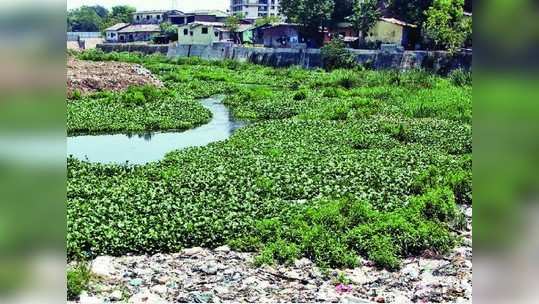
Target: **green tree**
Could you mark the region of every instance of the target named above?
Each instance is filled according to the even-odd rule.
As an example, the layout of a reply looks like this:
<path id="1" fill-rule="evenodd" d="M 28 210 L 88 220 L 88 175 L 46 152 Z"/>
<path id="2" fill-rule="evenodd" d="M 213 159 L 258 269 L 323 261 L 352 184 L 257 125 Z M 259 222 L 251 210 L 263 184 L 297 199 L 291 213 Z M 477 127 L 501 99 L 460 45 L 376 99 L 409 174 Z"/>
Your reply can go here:
<path id="1" fill-rule="evenodd" d="M 330 22 L 332 26 L 335 26 L 337 23 L 345 21 L 351 14 L 353 10 L 354 4 L 357 0 L 334 0 L 334 9 L 331 15 L 331 20 Z"/>
<path id="2" fill-rule="evenodd" d="M 161 33 L 169 38 L 170 41 L 177 41 L 178 39 L 178 27 L 175 25 L 169 22 L 164 22 L 160 24 Z"/>
<path id="3" fill-rule="evenodd" d="M 133 7 L 125 5 L 121 5 L 112 7 L 111 12 L 108 16 L 108 18 L 103 22 L 101 27 L 101 31 L 104 31 L 105 29 L 118 23 L 132 23 L 132 13 L 137 10 Z"/>
<path id="4" fill-rule="evenodd" d="M 260 18 L 256 19 L 255 24 L 255 26 L 259 26 L 267 24 L 275 24 L 280 22 L 281 20 L 281 18 L 277 16 L 267 16 Z"/>
<path id="5" fill-rule="evenodd" d="M 109 12 L 105 7 L 98 5 L 90 6 L 90 8 L 92 8 L 100 18 L 104 20 L 105 19 L 108 17 L 109 13 Z"/>
<path id="6" fill-rule="evenodd" d="M 287 17 L 289 22 L 301 24 L 304 28 L 304 34 L 315 40 L 320 45 L 323 37 L 320 34 L 320 28 L 328 26 L 331 20 L 331 16 L 334 10 L 335 3 L 334 0 L 282 0 L 280 3 L 281 12 Z"/>
<path id="7" fill-rule="evenodd" d="M 342 39 L 338 38 L 334 38 L 330 43 L 321 48 L 321 55 L 322 63 L 324 68 L 329 71 L 342 68 L 349 69 L 354 67 L 357 65 L 355 55 L 351 52 L 345 48 L 345 45 Z"/>
<path id="8" fill-rule="evenodd" d="M 229 31 L 232 37 L 234 43 L 239 43 L 239 41 L 238 32 L 241 21 L 244 17 L 244 16 L 240 14 L 236 14 L 226 18 L 225 22 L 225 26 Z"/>
<path id="9" fill-rule="evenodd" d="M 368 33 L 377 22 L 382 15 L 380 10 L 378 7 L 378 0 L 363 0 L 365 1 L 356 0 L 353 9 L 353 14 L 349 18 L 350 22 L 352 23 L 354 28 L 360 35 L 363 40 L 367 37 Z"/>
<path id="10" fill-rule="evenodd" d="M 99 31 L 103 23 L 103 19 L 99 16 L 94 7 L 87 6 L 83 6 L 77 9 L 70 10 L 67 15 L 68 30 L 69 28 L 73 31 L 83 31 L 94 32 Z"/>
<path id="11" fill-rule="evenodd" d="M 118 5 L 120 6 L 116 6 L 112 7 L 111 18 L 113 18 L 119 22 L 128 23 L 132 22 L 132 13 L 136 12 L 136 8 L 126 5 Z"/>
<path id="12" fill-rule="evenodd" d="M 424 25 L 424 28 L 427 38 L 433 41 L 436 48 L 446 49 L 450 52 L 455 52 L 461 47 L 462 47 L 465 41 L 471 34 L 471 22 L 464 17 L 464 12 L 463 8 L 464 4 L 464 0 L 434 0 L 433 4 L 425 13 L 427 19 Z"/>
<path id="13" fill-rule="evenodd" d="M 389 0 L 387 4 L 388 9 L 391 15 L 398 19 L 420 26 L 423 24 L 426 19 L 424 12 L 433 4 L 433 0 Z"/>

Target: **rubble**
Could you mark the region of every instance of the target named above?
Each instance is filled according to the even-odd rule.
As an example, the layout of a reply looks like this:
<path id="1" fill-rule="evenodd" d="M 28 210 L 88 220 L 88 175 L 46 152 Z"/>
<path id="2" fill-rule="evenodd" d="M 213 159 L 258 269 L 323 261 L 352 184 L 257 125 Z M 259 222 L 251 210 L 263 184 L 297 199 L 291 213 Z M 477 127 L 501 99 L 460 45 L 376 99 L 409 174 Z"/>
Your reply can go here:
<path id="1" fill-rule="evenodd" d="M 69 57 L 67 63 L 67 93 L 70 97 L 76 89 L 82 94 L 87 94 L 106 90 L 115 91 L 119 91 L 124 90 L 130 86 L 135 85 L 142 85 L 149 84 L 162 87 L 163 83 L 148 70 L 140 65 L 120 62 L 105 61 L 101 62 L 87 61 L 78 60 L 73 57 Z"/>
<path id="2" fill-rule="evenodd" d="M 320 271 L 316 265 L 305 259 L 297 260 L 294 265 L 285 266 L 281 265 L 256 267 L 252 263 L 255 253 L 241 253 L 230 250 L 214 250 L 199 248 L 191 248 L 175 254 L 158 254 L 151 256 L 126 256 L 112 258 L 114 272 L 105 280 L 92 281 L 90 289 L 80 303 L 96 303 L 96 299 L 101 299 L 101 303 L 119 301 L 122 295 L 118 290 L 126 291 L 130 303 L 177 303 L 188 302 L 207 303 L 230 302 L 331 302 L 358 303 L 464 303 L 471 302 L 472 289 L 471 280 L 471 248 L 457 248 L 452 254 L 441 259 L 410 258 L 403 261 L 403 266 L 399 271 L 391 272 L 364 265 L 355 269 Z M 336 281 L 340 273 L 349 279 L 349 283 L 343 284 Z"/>

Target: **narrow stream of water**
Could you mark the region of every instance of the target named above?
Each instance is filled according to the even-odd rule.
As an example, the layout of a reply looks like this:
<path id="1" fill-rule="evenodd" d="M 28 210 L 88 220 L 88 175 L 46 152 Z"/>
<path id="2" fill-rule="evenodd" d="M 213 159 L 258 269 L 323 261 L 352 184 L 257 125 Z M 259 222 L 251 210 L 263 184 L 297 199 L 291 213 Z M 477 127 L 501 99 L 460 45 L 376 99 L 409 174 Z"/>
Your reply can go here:
<path id="1" fill-rule="evenodd" d="M 126 134 L 92 135 L 73 136 L 67 138 L 67 155 L 72 155 L 76 158 L 93 162 L 112 164 L 142 164 L 163 159 L 164 155 L 170 151 L 197 146 L 204 146 L 210 143 L 227 139 L 239 128 L 246 124 L 233 119 L 227 107 L 222 104 L 223 96 L 202 99 L 200 103 L 212 113 L 212 119 L 209 123 L 190 130 L 170 132 L 154 132 L 130 135 Z"/>

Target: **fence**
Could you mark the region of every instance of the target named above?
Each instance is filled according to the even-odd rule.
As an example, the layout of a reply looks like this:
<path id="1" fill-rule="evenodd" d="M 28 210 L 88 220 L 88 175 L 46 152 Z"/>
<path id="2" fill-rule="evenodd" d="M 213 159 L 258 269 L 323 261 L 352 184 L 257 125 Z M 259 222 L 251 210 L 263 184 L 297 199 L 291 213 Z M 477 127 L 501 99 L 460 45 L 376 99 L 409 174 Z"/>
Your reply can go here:
<path id="1" fill-rule="evenodd" d="M 98 38 L 102 38 L 102 33 L 100 32 L 67 32 L 67 41 L 76 41 L 80 39 Z"/>

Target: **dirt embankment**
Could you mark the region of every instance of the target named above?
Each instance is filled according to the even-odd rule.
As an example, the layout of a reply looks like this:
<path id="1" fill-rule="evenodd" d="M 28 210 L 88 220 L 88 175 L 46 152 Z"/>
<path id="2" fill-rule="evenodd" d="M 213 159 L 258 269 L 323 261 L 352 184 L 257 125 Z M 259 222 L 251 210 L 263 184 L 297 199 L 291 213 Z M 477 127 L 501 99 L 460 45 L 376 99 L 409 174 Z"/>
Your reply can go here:
<path id="1" fill-rule="evenodd" d="M 149 84 L 161 87 L 162 85 L 161 81 L 148 70 L 140 65 L 120 62 L 102 62 L 84 61 L 69 57 L 67 64 L 67 92 L 70 97 L 75 90 L 80 91 L 83 95 L 90 93 L 107 90 L 112 91 L 119 91 L 124 90 L 130 86 L 137 85 L 142 85 Z"/>

